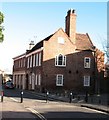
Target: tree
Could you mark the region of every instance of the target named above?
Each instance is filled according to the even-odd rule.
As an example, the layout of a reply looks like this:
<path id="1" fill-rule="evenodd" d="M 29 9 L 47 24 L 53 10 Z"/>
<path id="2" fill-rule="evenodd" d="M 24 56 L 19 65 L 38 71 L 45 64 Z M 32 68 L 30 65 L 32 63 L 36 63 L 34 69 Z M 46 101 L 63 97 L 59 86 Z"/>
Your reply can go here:
<path id="1" fill-rule="evenodd" d="M 3 26 L 1 25 L 4 21 L 4 16 L 2 12 L 0 12 L 0 42 L 3 42 L 4 38 L 3 31 Z"/>

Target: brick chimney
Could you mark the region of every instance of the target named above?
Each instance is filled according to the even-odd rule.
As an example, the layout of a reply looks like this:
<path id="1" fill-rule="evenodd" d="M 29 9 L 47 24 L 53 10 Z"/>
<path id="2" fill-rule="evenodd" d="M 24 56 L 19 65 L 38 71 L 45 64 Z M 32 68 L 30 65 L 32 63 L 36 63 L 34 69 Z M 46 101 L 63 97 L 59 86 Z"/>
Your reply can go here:
<path id="1" fill-rule="evenodd" d="M 34 46 L 34 44 L 35 46 L 34 41 L 31 41 L 29 45 L 29 50 L 31 50 Z"/>
<path id="2" fill-rule="evenodd" d="M 65 30 L 66 34 L 70 37 L 71 41 L 75 44 L 76 36 L 76 17 L 75 10 L 68 10 L 65 23 Z"/>

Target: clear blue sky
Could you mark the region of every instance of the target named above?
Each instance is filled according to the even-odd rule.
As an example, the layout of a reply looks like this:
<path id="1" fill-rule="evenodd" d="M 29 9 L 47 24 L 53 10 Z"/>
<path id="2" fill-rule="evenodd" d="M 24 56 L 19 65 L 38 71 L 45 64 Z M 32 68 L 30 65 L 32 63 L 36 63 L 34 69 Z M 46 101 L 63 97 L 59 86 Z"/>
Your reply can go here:
<path id="1" fill-rule="evenodd" d="M 77 22 L 76 27 L 77 25 L 77 33 L 88 33 L 91 38 L 91 39 L 95 46 L 102 50 L 102 46 L 101 44 L 102 39 L 106 39 L 107 29 L 107 3 L 105 2 L 50 2 L 21 2 L 2 2 L 2 7 L 1 11 L 4 13 L 5 19 L 4 23 L 5 29 L 4 33 L 5 37 L 4 41 L 0 46 L 0 53 L 1 57 L 0 55 L 0 68 L 1 68 L 7 71 L 12 72 L 12 68 L 13 62 L 12 58 L 16 56 L 25 52 L 28 47 L 28 45 L 32 39 L 33 41 L 34 39 L 35 43 L 36 43 L 49 35 L 53 33 L 61 27 L 65 30 L 65 17 L 67 13 L 67 11 L 71 8 L 76 10 L 77 18 Z"/>

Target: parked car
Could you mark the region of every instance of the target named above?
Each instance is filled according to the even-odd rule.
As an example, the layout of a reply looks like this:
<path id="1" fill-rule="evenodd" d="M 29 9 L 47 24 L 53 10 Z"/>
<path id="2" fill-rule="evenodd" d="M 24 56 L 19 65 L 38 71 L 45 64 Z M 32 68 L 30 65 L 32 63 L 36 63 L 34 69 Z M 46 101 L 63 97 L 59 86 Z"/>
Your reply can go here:
<path id="1" fill-rule="evenodd" d="M 14 88 L 14 84 L 12 82 L 8 81 L 9 82 L 6 82 L 4 87 L 7 89 L 13 89 Z"/>

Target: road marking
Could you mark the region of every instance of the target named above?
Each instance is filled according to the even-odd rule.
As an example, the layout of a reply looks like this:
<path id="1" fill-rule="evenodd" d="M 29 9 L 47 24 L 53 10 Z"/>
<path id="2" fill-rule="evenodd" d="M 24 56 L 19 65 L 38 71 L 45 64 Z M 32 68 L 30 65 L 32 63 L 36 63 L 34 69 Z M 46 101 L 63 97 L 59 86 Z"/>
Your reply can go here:
<path id="1" fill-rule="evenodd" d="M 38 116 L 41 120 L 48 120 L 46 118 L 35 110 L 31 108 L 25 108 L 27 109 Z"/>
<path id="2" fill-rule="evenodd" d="M 10 97 L 10 99 L 16 102 L 18 102 L 18 100 L 14 98 Z"/>
<path id="3" fill-rule="evenodd" d="M 93 111 L 104 114 L 108 115 L 108 113 L 100 111 L 101 110 L 97 110 L 89 108 L 83 107 L 86 109 Z"/>

